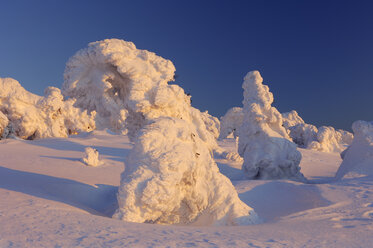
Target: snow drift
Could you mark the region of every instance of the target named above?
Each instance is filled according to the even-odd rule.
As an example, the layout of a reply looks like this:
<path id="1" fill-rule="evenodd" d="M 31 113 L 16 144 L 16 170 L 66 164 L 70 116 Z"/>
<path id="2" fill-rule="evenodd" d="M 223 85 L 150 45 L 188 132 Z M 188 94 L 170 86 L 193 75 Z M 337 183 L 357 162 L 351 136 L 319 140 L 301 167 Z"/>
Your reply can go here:
<path id="1" fill-rule="evenodd" d="M 354 133 L 354 137 L 352 143 L 348 148 L 344 154 L 344 158 L 342 163 L 336 174 L 336 178 L 341 178 L 345 176 L 363 175 L 367 176 L 368 175 L 373 176 L 373 122 L 359 121 L 353 122 L 352 128 Z"/>
<path id="2" fill-rule="evenodd" d="M 126 132 L 134 143 L 134 147 L 126 159 L 126 168 L 121 177 L 121 184 L 118 191 L 118 208 L 113 217 L 126 221 L 169 224 L 178 223 L 186 224 L 191 223 L 226 225 L 255 223 L 257 218 L 253 210 L 240 200 L 233 186 L 227 178 L 221 174 L 212 158 L 212 150 L 217 147 L 216 138 L 218 134 L 218 122 L 209 115 L 191 107 L 190 98 L 180 86 L 167 84 L 174 79 L 175 68 L 171 61 L 162 58 L 151 52 L 137 49 L 133 43 L 115 39 L 110 39 L 91 43 L 86 48 L 81 50 L 68 61 L 63 88 L 64 95 L 76 100 L 75 105 L 89 111 L 97 111 L 97 125 L 102 128 L 108 127 L 117 132 Z"/>
<path id="3" fill-rule="evenodd" d="M 291 178 L 303 180 L 304 178 L 300 170 L 299 164 L 301 159 L 301 153 L 297 151 L 296 146 L 290 139 L 285 129 L 282 125 L 282 117 L 276 108 L 272 107 L 273 95 L 269 90 L 268 86 L 262 84 L 263 80 L 258 71 L 251 71 L 245 77 L 242 87 L 244 90 L 243 108 L 244 120 L 239 130 L 239 141 L 238 152 L 245 159 L 242 168 L 248 178 L 253 179 L 264 179 Z"/>
<path id="4" fill-rule="evenodd" d="M 74 100 L 70 100 L 64 101 L 61 93 L 59 89 L 54 87 L 48 87 L 45 91 L 45 96 L 43 97 L 33 94 L 25 90 L 16 80 L 9 78 L 0 78 L 0 107 L 0 111 L 8 118 L 8 132 L 10 128 L 15 134 L 15 135 L 24 139 L 29 139 L 53 137 L 66 137 L 71 134 L 83 131 L 89 131 L 94 129 L 95 125 L 93 118 L 84 111 L 74 107 L 73 108 Z"/>

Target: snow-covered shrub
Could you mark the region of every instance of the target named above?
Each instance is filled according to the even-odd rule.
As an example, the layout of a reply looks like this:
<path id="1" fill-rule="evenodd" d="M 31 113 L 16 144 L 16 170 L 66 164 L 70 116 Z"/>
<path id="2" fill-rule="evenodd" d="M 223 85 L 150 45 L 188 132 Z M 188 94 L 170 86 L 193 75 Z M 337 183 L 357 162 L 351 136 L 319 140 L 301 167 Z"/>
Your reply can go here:
<path id="1" fill-rule="evenodd" d="M 276 108 L 272 107 L 273 95 L 269 90 L 268 86 L 262 84 L 263 80 L 258 71 L 252 71 L 245 76 L 243 84 L 244 94 L 243 106 L 244 120 L 239 130 L 239 143 L 238 152 L 245 159 L 242 168 L 248 178 L 253 179 L 257 178 L 262 179 L 291 178 L 303 180 L 304 178 L 300 170 L 299 164 L 301 159 L 301 153 L 297 151 L 296 146 L 290 139 L 285 129 L 282 125 L 282 117 Z"/>
<path id="2" fill-rule="evenodd" d="M 305 123 L 304 121 L 298 114 L 295 110 L 292 110 L 292 111 L 284 113 L 282 113 L 283 125 L 286 128 L 284 129 L 289 129 L 290 127 Z"/>
<path id="3" fill-rule="evenodd" d="M 306 124 L 296 111 L 292 111 L 287 113 L 282 113 L 283 120 L 283 124 L 292 140 L 300 147 L 303 148 L 316 150 L 324 152 L 335 152 L 339 153 L 343 151 L 351 143 L 353 138 L 353 134 L 347 131 L 339 129 L 340 130 L 336 130 L 332 127 L 327 126 L 323 126 L 318 129 L 313 125 L 309 124 Z"/>
<path id="4" fill-rule="evenodd" d="M 96 167 L 103 164 L 102 161 L 99 160 L 99 152 L 95 149 L 90 147 L 86 147 L 85 150 L 85 157 L 81 160 L 88 166 Z"/>
<path id="5" fill-rule="evenodd" d="M 336 174 L 336 178 L 341 178 L 345 176 L 373 176 L 373 122 L 359 121 L 355 121 L 352 126 L 354 137 L 352 143 L 349 147 L 344 153 L 344 158 L 342 163 Z"/>
<path id="6" fill-rule="evenodd" d="M 296 143 L 299 147 L 304 148 L 309 148 L 309 145 L 317 140 L 317 134 L 318 130 L 315 126 L 308 124 L 304 123 L 300 123 L 295 125 L 288 128 L 289 134 L 289 135 L 295 144 Z"/>
<path id="7" fill-rule="evenodd" d="M 307 148 L 310 149 L 326 152 L 333 152 L 340 153 L 346 149 L 351 143 L 353 138 L 353 134 L 344 130 L 335 130 L 333 127 L 323 126 L 318 129 L 318 130 L 315 141 L 313 141 L 307 145 Z"/>
<path id="8" fill-rule="evenodd" d="M 216 138 L 206 125 L 206 119 L 201 112 L 190 105 L 190 97 L 185 94 L 183 89 L 176 85 L 169 85 L 168 82 L 173 80 L 175 68 L 171 62 L 145 50 L 138 50 L 133 43 L 114 39 L 93 42 L 85 49 L 78 52 L 68 63 L 65 75 L 64 94 L 76 100 L 76 106 L 96 112 L 101 126 L 109 126 L 112 130 L 121 131 L 127 128 L 129 137 L 134 141 L 134 148 L 126 159 L 126 168 L 121 177 L 121 182 L 118 192 L 119 207 L 113 217 L 127 221 L 161 223 L 179 223 L 244 224 L 255 222 L 257 218 L 252 209 L 239 200 L 237 193 L 227 178 L 220 173 L 212 157 L 212 150 L 217 147 Z M 125 111 L 123 118 L 118 118 L 120 111 Z"/>
<path id="9" fill-rule="evenodd" d="M 238 129 L 242 124 L 244 117 L 244 115 L 242 111 L 242 108 L 238 107 L 234 107 L 230 109 L 229 109 L 223 117 L 221 117 L 220 126 L 220 134 L 219 139 L 223 139 L 228 137 L 231 134 L 233 134 L 234 138 L 238 137 L 237 132 Z"/>
<path id="10" fill-rule="evenodd" d="M 30 139 L 52 137 L 66 137 L 70 133 L 85 131 L 89 131 L 94 129 L 94 120 L 85 112 L 73 107 L 74 100 L 63 101 L 63 97 L 59 89 L 52 87 L 48 87 L 45 91 L 45 96 L 43 97 L 33 94 L 25 90 L 16 80 L 9 78 L 0 78 L 0 105 L 0 109 L 7 117 L 11 126 L 14 128 L 15 135 L 24 139 Z"/>

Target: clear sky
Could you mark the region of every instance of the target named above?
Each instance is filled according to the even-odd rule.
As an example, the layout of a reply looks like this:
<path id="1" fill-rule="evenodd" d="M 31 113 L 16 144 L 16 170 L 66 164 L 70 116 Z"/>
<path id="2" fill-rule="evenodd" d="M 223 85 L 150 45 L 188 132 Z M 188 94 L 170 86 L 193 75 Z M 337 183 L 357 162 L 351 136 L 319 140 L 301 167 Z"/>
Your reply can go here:
<path id="1" fill-rule="evenodd" d="M 175 1 L 154 0 L 150 1 L 83 1 L 53 0 L 37 1 L 0 0 L 0 77 L 11 77 L 19 81 L 27 90 L 39 94 L 49 85 L 61 87 L 65 63 L 74 53 L 91 42 L 107 38 L 117 38 L 134 42 L 138 48 L 152 51 L 163 57 L 172 60 L 176 67 L 177 83 L 192 95 L 193 106 L 219 117 L 233 106 L 242 106 L 242 79 L 249 70 L 259 70 L 275 98 L 275 105 L 281 113 L 295 109 L 306 121 L 317 126 L 331 125 L 337 128 L 350 129 L 351 123 L 358 119 L 373 120 L 373 1 L 217 1 Z"/>

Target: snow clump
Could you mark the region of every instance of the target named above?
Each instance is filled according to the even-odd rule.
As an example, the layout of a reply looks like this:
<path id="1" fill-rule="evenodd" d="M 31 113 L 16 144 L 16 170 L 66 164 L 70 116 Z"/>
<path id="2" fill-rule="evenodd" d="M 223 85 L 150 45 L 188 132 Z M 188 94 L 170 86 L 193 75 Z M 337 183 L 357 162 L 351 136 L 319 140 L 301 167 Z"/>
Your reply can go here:
<path id="1" fill-rule="evenodd" d="M 341 165 L 336 174 L 336 178 L 341 178 L 345 176 L 373 176 L 373 122 L 359 121 L 355 121 L 352 126 L 354 137 L 352 143 L 344 153 L 343 161 Z"/>
<path id="2" fill-rule="evenodd" d="M 50 87 L 46 88 L 44 97 L 33 94 L 25 90 L 18 81 L 10 78 L 0 78 L 0 106 L 0 110 L 8 119 L 11 126 L 14 130 L 16 136 L 25 139 L 34 139 L 52 137 L 66 137 L 71 134 L 83 131 L 90 131 L 94 129 L 95 125 L 93 118 L 85 112 L 77 108 L 73 107 L 74 101 L 70 100 L 64 101 L 61 93 L 59 89 L 54 87 Z"/>
<path id="3" fill-rule="evenodd" d="M 96 167 L 99 166 L 103 164 L 103 162 L 99 160 L 99 154 L 98 150 L 90 147 L 86 147 L 88 148 L 85 148 L 85 157 L 81 160 L 88 166 Z"/>
<path id="4" fill-rule="evenodd" d="M 125 160 L 125 170 L 122 174 L 117 196 L 119 207 L 113 217 L 124 221 L 171 224 L 192 224 L 234 225 L 257 223 L 257 217 L 253 210 L 241 201 L 229 179 L 222 175 L 212 157 L 212 150 L 217 147 L 215 132 L 210 118 L 191 106 L 190 98 L 180 86 L 168 84 L 174 77 L 175 68 L 172 62 L 147 51 L 137 49 L 133 43 L 115 39 L 110 39 L 91 43 L 86 48 L 78 52 L 67 64 L 63 89 L 64 95 L 76 100 L 76 106 L 92 111 L 97 111 L 97 122 L 100 127 L 109 127 L 116 132 L 126 132 L 135 145 Z"/>
<path id="5" fill-rule="evenodd" d="M 268 86 L 262 84 L 263 80 L 258 71 L 251 71 L 245 76 L 243 84 L 244 94 L 243 106 L 244 120 L 239 130 L 239 141 L 238 152 L 245 159 L 242 168 L 248 178 L 253 179 L 269 179 L 288 178 L 304 180 L 304 177 L 300 170 L 299 164 L 301 160 L 301 153 L 297 151 L 296 146 L 291 140 L 282 124 L 282 117 L 276 108 L 272 107 L 273 95 L 269 90 Z"/>

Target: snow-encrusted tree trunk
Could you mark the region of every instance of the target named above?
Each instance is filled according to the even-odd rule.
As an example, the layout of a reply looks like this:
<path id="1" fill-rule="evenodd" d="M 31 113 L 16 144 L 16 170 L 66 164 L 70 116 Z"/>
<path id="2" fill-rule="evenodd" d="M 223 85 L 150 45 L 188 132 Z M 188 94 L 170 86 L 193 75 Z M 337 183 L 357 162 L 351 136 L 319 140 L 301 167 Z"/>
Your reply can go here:
<path id="1" fill-rule="evenodd" d="M 282 117 L 276 108 L 272 107 L 273 95 L 269 90 L 268 86 L 262 84 L 263 80 L 258 71 L 252 71 L 245 76 L 243 84 L 244 94 L 243 107 L 244 119 L 243 123 L 239 129 L 239 153 L 244 159 L 242 169 L 248 178 L 253 179 L 268 179 L 289 178 L 302 180 L 305 178 L 300 171 L 299 165 L 301 158 L 301 153 L 297 151 L 296 146 L 290 139 L 285 129 L 282 125 Z"/>
<path id="2" fill-rule="evenodd" d="M 188 224 L 192 223 L 226 225 L 256 223 L 257 217 L 253 210 L 240 200 L 235 189 L 228 179 L 220 173 L 212 157 L 212 150 L 217 146 L 214 120 L 190 106 L 190 99 L 179 86 L 167 84 L 174 79 L 175 66 L 171 62 L 145 50 L 138 50 L 133 43 L 114 39 L 89 43 L 88 48 L 82 50 L 69 60 L 65 74 L 64 93 L 76 100 L 77 106 L 90 110 L 96 110 L 100 118 L 105 117 L 111 123 L 116 121 L 121 110 L 125 110 L 126 116 L 120 120 L 128 131 L 128 135 L 135 144 L 125 163 L 126 167 L 122 175 L 117 197 L 119 206 L 113 217 L 127 221 L 171 224 L 176 223 Z M 111 129 L 116 129 L 116 125 L 111 125 Z M 94 89 L 102 89 L 96 93 Z"/>

